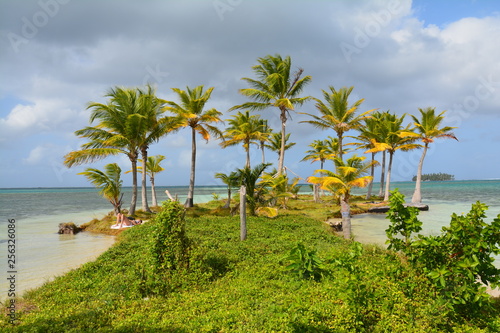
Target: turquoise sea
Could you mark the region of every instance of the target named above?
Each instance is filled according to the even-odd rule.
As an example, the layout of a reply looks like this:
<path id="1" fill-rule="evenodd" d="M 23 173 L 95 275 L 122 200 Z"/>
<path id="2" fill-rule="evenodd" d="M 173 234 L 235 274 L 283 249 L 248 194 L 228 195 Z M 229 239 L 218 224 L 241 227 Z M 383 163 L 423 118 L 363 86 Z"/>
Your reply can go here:
<path id="1" fill-rule="evenodd" d="M 85 233 L 74 235 L 57 235 L 58 223 L 71 222 L 82 224 L 94 218 L 99 218 L 112 210 L 111 205 L 99 196 L 95 188 L 16 188 L 14 189 L 0 189 L 0 208 L 2 219 L 0 223 L 0 270 L 3 277 L 9 271 L 7 254 L 8 219 L 15 219 L 16 229 L 16 292 L 19 294 L 28 289 L 35 288 L 52 278 L 95 258 L 112 245 L 115 237 Z M 430 206 L 429 212 L 420 212 L 420 217 L 424 224 L 424 233 L 438 233 L 442 226 L 449 223 L 451 214 L 455 212 L 459 214 L 468 212 L 472 203 L 478 201 L 485 202 L 489 207 L 488 214 L 489 220 L 500 214 L 500 180 L 478 181 L 426 182 L 422 184 L 422 194 L 424 203 Z M 353 217 L 353 232 L 357 240 L 363 242 L 385 244 L 385 230 L 388 224 L 385 215 L 371 214 L 364 214 Z M 195 191 L 195 203 L 207 202 L 213 198 L 213 192 L 222 198 L 226 198 L 226 188 L 222 186 L 198 186 Z M 158 200 L 162 201 L 168 199 L 164 190 L 168 189 L 172 196 L 177 196 L 180 202 L 184 202 L 187 192 L 187 187 L 157 187 Z M 399 188 L 409 201 L 414 187 L 413 182 L 392 183 L 392 188 Z M 6 278 L 0 278 L 0 299 L 6 298 L 8 287 Z M 125 188 L 124 208 L 128 208 L 131 196 L 131 188 Z M 378 184 L 374 183 L 374 193 L 378 193 Z M 302 191 L 310 192 L 309 186 L 304 186 Z M 359 194 L 367 193 L 362 189 L 355 191 Z M 139 196 L 138 208 L 140 208 L 140 189 Z M 150 192 L 147 200 L 151 200 Z M 496 262 L 500 265 L 500 259 Z"/>

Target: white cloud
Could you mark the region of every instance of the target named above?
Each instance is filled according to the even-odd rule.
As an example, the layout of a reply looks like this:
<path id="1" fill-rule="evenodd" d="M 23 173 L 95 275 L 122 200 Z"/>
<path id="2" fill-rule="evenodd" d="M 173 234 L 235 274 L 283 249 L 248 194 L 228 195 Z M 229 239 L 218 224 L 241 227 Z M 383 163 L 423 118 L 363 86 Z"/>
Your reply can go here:
<path id="1" fill-rule="evenodd" d="M 16 138 L 31 136 L 40 132 L 59 131 L 63 132 L 67 130 L 66 126 L 75 121 L 78 117 L 77 112 L 67 107 L 62 101 L 54 100 L 43 100 L 41 99 L 30 105 L 23 105 L 19 104 L 15 106 L 5 118 L 0 118 L 0 142 L 3 143 L 12 139 L 12 135 L 15 134 Z"/>

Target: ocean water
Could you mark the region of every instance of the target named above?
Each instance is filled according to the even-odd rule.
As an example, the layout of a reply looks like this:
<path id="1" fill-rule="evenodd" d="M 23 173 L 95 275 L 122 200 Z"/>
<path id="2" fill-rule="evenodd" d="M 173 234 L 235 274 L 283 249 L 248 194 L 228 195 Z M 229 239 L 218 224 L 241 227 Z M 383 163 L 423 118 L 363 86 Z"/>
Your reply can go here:
<path id="1" fill-rule="evenodd" d="M 31 188 L 29 189 L 0 189 L 0 210 L 2 218 L 0 224 L 0 300 L 6 299 L 9 286 L 5 277 L 9 270 L 7 257 L 8 219 L 16 219 L 16 292 L 19 296 L 23 291 L 37 287 L 47 281 L 97 257 L 114 243 L 115 239 L 111 236 L 83 233 L 75 235 L 57 235 L 58 223 L 67 222 L 82 224 L 96 218 L 100 218 L 112 210 L 112 206 L 100 196 L 94 188 Z M 419 216 L 423 222 L 424 234 L 437 234 L 443 225 L 449 224 L 451 213 L 468 213 L 472 202 L 481 201 L 489 206 L 487 221 L 500 214 L 500 181 L 490 181 L 426 182 L 422 184 L 422 192 L 423 202 L 431 207 L 428 212 L 421 212 Z M 352 221 L 355 239 L 362 242 L 384 244 L 388 222 L 383 214 L 362 214 L 354 217 Z M 214 193 L 225 199 L 227 191 L 224 186 L 200 186 L 195 189 L 195 203 L 207 202 L 212 199 Z M 158 202 L 167 200 L 166 189 L 182 203 L 186 199 L 187 187 L 157 187 Z M 399 188 L 409 201 L 414 188 L 414 182 L 393 183 L 392 188 Z M 125 188 L 124 203 L 123 207 L 127 209 L 131 199 L 131 188 Z M 300 192 L 310 192 L 309 186 L 304 186 Z M 366 193 L 364 189 L 360 189 L 355 192 L 361 194 Z M 378 186 L 374 183 L 374 193 L 378 193 Z M 151 205 L 151 193 L 148 193 L 148 200 Z M 139 189 L 139 198 L 137 208 L 141 206 Z M 500 258 L 497 262 L 500 268 Z"/>

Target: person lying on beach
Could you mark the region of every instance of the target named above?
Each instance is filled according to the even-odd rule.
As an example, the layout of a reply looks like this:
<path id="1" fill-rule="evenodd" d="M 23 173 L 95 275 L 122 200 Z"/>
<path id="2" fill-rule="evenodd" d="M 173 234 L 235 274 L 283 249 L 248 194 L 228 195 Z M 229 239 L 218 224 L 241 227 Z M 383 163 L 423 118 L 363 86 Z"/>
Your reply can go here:
<path id="1" fill-rule="evenodd" d="M 118 212 L 117 216 L 117 220 L 116 224 L 112 225 L 111 228 L 114 229 L 119 229 L 129 227 L 131 227 L 135 225 L 141 224 L 144 222 L 141 220 L 136 220 L 132 217 L 127 217 L 124 215 Z"/>

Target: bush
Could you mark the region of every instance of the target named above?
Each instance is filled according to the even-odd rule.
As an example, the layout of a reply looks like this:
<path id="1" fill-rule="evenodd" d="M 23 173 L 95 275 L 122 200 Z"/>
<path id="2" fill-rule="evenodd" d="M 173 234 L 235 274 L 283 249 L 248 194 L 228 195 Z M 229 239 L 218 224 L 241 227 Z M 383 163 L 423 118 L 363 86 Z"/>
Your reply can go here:
<path id="1" fill-rule="evenodd" d="M 425 275 L 434 286 L 447 307 L 456 311 L 460 315 L 466 317 L 480 316 L 483 311 L 491 305 L 491 297 L 485 292 L 487 283 L 495 288 L 500 281 L 500 270 L 493 265 L 495 255 L 500 254 L 500 215 L 489 224 L 484 221 L 486 206 L 479 202 L 473 204 L 470 212 L 464 216 L 452 215 L 450 226 L 442 228 L 442 234 L 438 236 L 424 236 L 419 234 L 416 238 L 412 238 L 412 233 L 420 231 L 421 222 L 417 220 L 418 210 L 403 207 L 404 197 L 395 190 L 391 197 L 391 209 L 388 214 L 391 224 L 387 231 L 389 247 L 405 254 L 412 265 L 419 273 Z"/>

